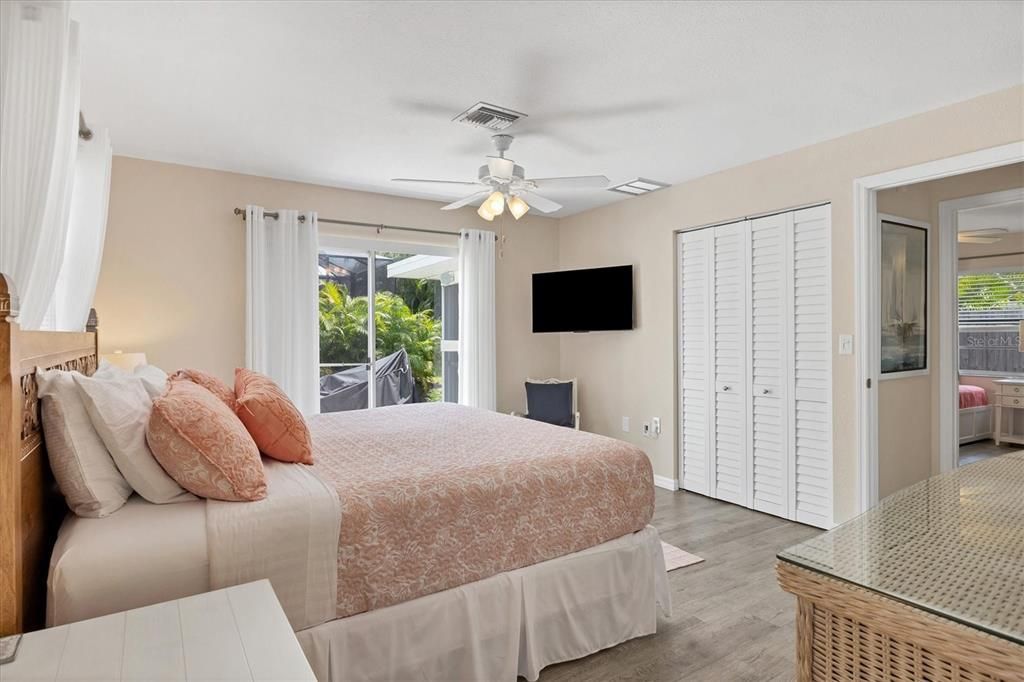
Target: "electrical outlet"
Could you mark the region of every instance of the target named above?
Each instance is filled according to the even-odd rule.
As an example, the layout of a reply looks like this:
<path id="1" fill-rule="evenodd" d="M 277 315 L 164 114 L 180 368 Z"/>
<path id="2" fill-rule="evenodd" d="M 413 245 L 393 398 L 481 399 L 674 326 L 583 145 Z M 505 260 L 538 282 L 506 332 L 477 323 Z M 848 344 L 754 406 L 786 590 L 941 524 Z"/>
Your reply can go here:
<path id="1" fill-rule="evenodd" d="M 654 437 L 657 437 L 661 432 L 661 422 L 659 417 L 653 417 L 651 423 L 652 432 Z"/>
<path id="2" fill-rule="evenodd" d="M 627 416 L 622 416 L 622 431 L 627 433 L 630 432 L 630 418 Z"/>
<path id="3" fill-rule="evenodd" d="M 645 437 L 651 437 L 651 427 L 650 422 L 644 421 L 642 425 L 642 435 Z"/>

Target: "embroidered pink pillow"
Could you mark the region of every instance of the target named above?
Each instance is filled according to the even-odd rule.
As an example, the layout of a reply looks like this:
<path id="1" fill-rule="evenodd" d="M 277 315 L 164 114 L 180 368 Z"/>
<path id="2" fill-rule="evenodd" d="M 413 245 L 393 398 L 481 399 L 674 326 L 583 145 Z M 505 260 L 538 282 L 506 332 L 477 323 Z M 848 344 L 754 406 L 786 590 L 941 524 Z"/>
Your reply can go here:
<path id="1" fill-rule="evenodd" d="M 185 368 L 177 371 L 169 377 L 169 381 L 190 381 L 208 390 L 225 403 L 233 413 L 236 408 L 236 402 L 234 390 L 219 378 L 202 370 Z"/>
<path id="2" fill-rule="evenodd" d="M 238 368 L 235 375 L 235 392 L 237 403 L 236 413 L 262 453 L 272 458 L 287 462 L 313 463 L 311 438 L 307 424 L 300 412 L 280 388 L 268 377 L 253 370 Z"/>
<path id="3" fill-rule="evenodd" d="M 154 400 L 146 431 L 147 442 L 156 459 L 163 468 L 179 485 L 198 496 L 229 501 L 251 501 L 265 498 L 267 490 L 265 475 L 259 450 L 244 426 L 219 398 L 203 387 L 190 381 L 172 381 L 164 395 Z"/>

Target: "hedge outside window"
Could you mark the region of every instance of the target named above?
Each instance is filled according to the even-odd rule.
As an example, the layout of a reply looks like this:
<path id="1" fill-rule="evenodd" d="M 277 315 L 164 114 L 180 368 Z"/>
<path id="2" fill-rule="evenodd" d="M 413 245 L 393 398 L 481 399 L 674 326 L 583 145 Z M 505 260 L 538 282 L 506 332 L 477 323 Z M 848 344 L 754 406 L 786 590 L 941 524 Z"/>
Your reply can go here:
<path id="1" fill-rule="evenodd" d="M 1019 326 L 1024 317 L 1024 269 L 993 272 L 962 272 L 958 278 L 959 367 L 962 373 L 1001 375 L 1024 375 L 1024 354 L 1019 349 Z"/>

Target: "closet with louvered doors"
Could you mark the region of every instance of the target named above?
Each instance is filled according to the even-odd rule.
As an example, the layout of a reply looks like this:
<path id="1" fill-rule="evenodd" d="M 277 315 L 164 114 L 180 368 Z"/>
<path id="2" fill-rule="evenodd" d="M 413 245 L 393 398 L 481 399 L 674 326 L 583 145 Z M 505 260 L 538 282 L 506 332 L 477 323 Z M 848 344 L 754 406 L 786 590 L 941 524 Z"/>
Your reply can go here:
<path id="1" fill-rule="evenodd" d="M 832 526 L 831 353 L 829 338 L 830 255 L 829 251 L 830 207 L 826 205 L 780 213 L 682 233 L 677 236 L 679 437 L 680 488 L 820 527 Z"/>

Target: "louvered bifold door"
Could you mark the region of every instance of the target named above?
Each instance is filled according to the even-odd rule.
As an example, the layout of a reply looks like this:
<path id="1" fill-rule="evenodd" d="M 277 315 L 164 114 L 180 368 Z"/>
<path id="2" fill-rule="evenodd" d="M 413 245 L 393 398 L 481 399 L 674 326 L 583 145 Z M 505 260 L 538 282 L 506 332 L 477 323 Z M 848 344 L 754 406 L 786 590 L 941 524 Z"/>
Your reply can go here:
<path id="1" fill-rule="evenodd" d="M 677 236 L 679 324 L 679 413 L 680 484 L 683 489 L 706 495 L 712 495 L 710 449 L 710 399 L 713 394 L 710 355 L 710 301 L 711 261 L 713 253 L 712 228 L 682 233 Z"/>
<path id="2" fill-rule="evenodd" d="M 713 435 L 712 448 L 714 467 L 713 495 L 720 499 L 748 506 L 747 401 L 747 309 L 747 258 L 746 249 L 748 224 L 744 221 L 714 228 L 713 282 L 712 293 L 712 365 L 714 373 Z"/>
<path id="3" fill-rule="evenodd" d="M 750 409 L 750 448 L 751 505 L 754 509 L 788 518 L 790 514 L 789 495 L 790 468 L 788 403 L 786 399 L 788 367 L 786 350 L 790 344 L 788 336 L 790 314 L 787 308 L 788 275 L 791 261 L 789 237 L 793 213 L 783 213 L 750 221 L 749 345 Z"/>
<path id="4" fill-rule="evenodd" d="M 792 278 L 793 336 L 791 384 L 792 438 L 793 461 L 795 468 L 792 489 L 792 518 L 800 522 L 821 527 L 831 527 L 833 506 L 831 405 L 830 286 L 830 206 L 821 206 L 793 212 L 792 244 L 793 254 Z"/>

